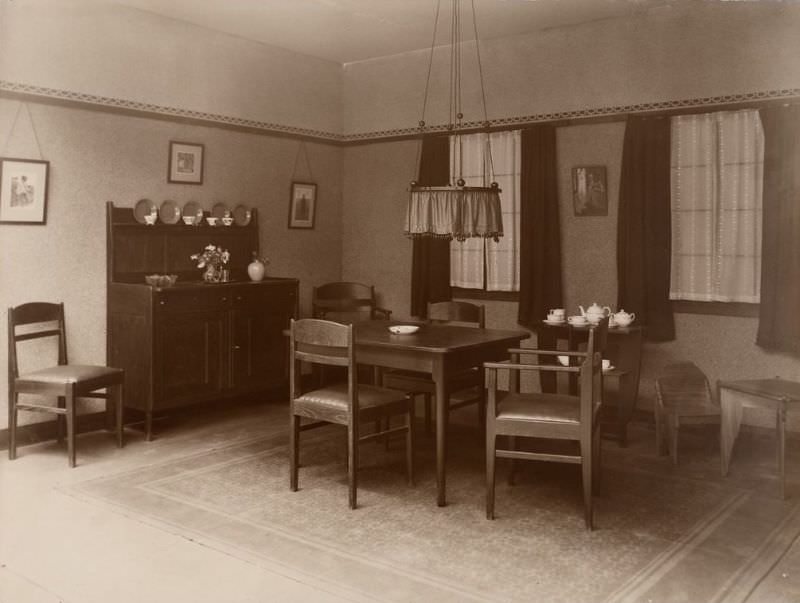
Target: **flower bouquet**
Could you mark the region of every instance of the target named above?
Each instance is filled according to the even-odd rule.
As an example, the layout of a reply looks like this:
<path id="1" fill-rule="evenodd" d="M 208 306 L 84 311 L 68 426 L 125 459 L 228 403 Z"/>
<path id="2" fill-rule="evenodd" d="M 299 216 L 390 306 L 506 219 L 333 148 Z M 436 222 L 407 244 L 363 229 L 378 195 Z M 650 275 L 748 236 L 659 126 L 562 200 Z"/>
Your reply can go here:
<path id="1" fill-rule="evenodd" d="M 211 283 L 217 283 L 221 281 L 224 266 L 229 262 L 230 255 L 229 251 L 218 246 L 209 244 L 199 253 L 193 254 L 189 257 L 197 263 L 197 267 L 205 269 L 203 275 L 203 281 Z"/>

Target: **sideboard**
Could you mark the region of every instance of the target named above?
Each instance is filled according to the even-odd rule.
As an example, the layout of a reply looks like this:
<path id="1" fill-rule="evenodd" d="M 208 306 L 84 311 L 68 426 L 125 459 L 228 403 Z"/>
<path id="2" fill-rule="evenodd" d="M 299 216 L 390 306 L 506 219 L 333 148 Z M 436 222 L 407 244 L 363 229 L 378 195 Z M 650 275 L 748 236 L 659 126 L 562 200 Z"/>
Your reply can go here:
<path id="1" fill-rule="evenodd" d="M 135 221 L 132 208 L 121 208 L 109 203 L 107 207 L 108 283 L 107 296 L 107 364 L 126 370 L 125 405 L 143 413 L 146 440 L 153 438 L 153 415 L 162 411 L 210 400 L 225 400 L 285 385 L 288 377 L 286 339 L 283 333 L 297 312 L 298 280 L 288 278 L 267 278 L 259 282 L 250 282 L 245 271 L 253 252 L 258 252 L 258 229 L 256 211 L 247 226 L 142 225 Z M 189 256 L 209 244 L 218 245 L 231 251 L 231 282 L 210 284 L 201 282 L 199 270 Z M 144 276 L 153 273 L 178 275 L 177 283 L 169 287 L 152 287 L 144 282 Z"/>

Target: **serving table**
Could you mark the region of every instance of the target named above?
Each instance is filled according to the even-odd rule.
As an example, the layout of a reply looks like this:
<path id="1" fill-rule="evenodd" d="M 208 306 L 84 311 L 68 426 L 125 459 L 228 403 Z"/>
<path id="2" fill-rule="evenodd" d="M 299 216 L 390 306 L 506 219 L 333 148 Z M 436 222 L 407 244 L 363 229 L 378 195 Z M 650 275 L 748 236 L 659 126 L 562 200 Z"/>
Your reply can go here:
<path id="1" fill-rule="evenodd" d="M 777 458 L 780 481 L 781 498 L 785 498 L 785 433 L 786 415 L 789 410 L 800 410 L 800 383 L 783 379 L 766 379 L 727 381 L 718 381 L 718 389 L 721 411 L 721 468 L 723 476 L 727 475 L 733 446 L 738 435 L 744 407 L 766 408 L 776 412 Z"/>
<path id="2" fill-rule="evenodd" d="M 447 425 L 449 402 L 448 380 L 451 375 L 473 367 L 481 367 L 483 362 L 508 359 L 508 347 L 518 347 L 520 342 L 530 336 L 528 331 L 484 329 L 448 325 L 426 324 L 413 334 L 393 334 L 387 329 L 393 322 L 385 321 L 367 321 L 354 324 L 357 362 L 382 367 L 431 373 L 436 389 L 436 444 L 437 504 L 443 507 L 446 503 L 446 479 Z"/>
<path id="3" fill-rule="evenodd" d="M 603 423 L 612 428 L 611 434 L 615 436 L 621 446 L 627 446 L 627 427 L 637 403 L 640 374 L 643 336 L 643 327 L 635 325 L 624 327 L 619 326 L 608 329 L 608 338 L 603 357 L 611 362 L 615 369 L 603 372 L 604 382 L 604 400 Z M 537 330 L 538 348 L 555 350 L 559 341 L 565 341 L 569 351 L 577 350 L 580 344 L 586 341 L 591 325 L 573 326 L 568 323 L 560 324 L 543 323 Z M 553 393 L 557 390 L 556 373 L 544 372 L 540 374 L 542 392 Z M 570 394 L 577 394 L 577 380 L 571 376 L 569 386 Z M 554 363 L 557 359 L 542 357 L 542 363 Z"/>

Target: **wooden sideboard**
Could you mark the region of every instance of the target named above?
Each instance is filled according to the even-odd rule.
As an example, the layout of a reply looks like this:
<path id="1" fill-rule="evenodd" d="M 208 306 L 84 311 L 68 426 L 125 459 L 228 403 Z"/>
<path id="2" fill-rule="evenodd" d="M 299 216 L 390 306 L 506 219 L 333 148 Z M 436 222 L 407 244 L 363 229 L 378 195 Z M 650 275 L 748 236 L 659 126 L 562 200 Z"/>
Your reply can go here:
<path id="1" fill-rule="evenodd" d="M 298 283 L 297 279 L 267 278 L 260 282 L 250 282 L 245 275 L 252 252 L 258 252 L 257 216 L 246 226 L 141 225 L 134 220 L 132 208 L 118 208 L 109 203 L 107 208 L 108 282 L 107 319 L 107 364 L 126 369 L 125 404 L 144 413 L 146 439 L 152 439 L 153 413 L 205 401 L 227 399 L 286 385 L 288 374 L 286 339 L 282 334 L 297 311 Z M 200 281 L 200 271 L 189 257 L 211 243 L 230 249 L 232 282 L 209 285 Z M 177 285 L 163 288 L 152 287 L 144 283 L 144 276 L 153 273 L 178 274 Z"/>

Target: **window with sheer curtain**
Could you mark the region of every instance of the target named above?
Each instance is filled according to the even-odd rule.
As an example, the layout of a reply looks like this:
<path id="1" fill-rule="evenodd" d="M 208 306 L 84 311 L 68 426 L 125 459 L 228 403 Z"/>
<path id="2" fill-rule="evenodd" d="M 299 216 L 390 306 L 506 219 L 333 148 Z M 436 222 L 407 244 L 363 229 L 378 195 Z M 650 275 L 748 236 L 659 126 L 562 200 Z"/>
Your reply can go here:
<path id="1" fill-rule="evenodd" d="M 458 179 L 456 166 L 461 162 L 461 173 L 468 186 L 489 186 L 491 178 L 487 145 L 491 145 L 491 155 L 494 171 L 494 180 L 500 185 L 504 236 L 498 242 L 488 239 L 471 238 L 461 242 L 453 240 L 450 247 L 451 261 L 451 286 L 491 291 L 519 291 L 519 258 L 520 174 L 521 170 L 520 153 L 520 130 L 491 133 L 488 137 L 485 133 L 462 136 L 460 144 L 451 136 L 451 181 Z"/>
<path id="2" fill-rule="evenodd" d="M 757 109 L 672 117 L 671 180 L 672 245 L 670 299 L 680 300 L 758 303 L 760 297 L 763 163 L 764 141 L 762 126 Z"/>

